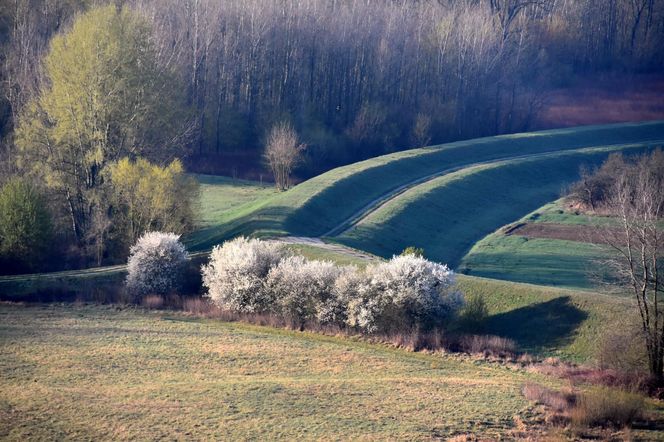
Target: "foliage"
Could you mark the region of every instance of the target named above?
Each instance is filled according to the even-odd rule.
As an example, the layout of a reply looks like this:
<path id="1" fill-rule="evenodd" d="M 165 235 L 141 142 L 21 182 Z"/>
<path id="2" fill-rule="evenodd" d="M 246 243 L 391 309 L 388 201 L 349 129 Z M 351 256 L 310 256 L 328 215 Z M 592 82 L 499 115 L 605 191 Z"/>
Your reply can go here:
<path id="1" fill-rule="evenodd" d="M 466 303 L 460 314 L 459 321 L 460 325 L 464 331 L 474 332 L 475 333 L 483 331 L 484 328 L 489 315 L 488 307 L 483 296 L 478 294 L 475 294 L 466 298 Z"/>
<path id="2" fill-rule="evenodd" d="M 132 243 L 145 231 L 156 230 L 184 233 L 191 229 L 194 223 L 194 206 L 197 196 L 198 186 L 197 181 L 185 174 L 182 164 L 179 160 L 175 160 L 165 167 L 161 167 L 141 158 L 131 161 L 126 157 L 108 167 L 112 199 L 115 207 L 113 228 L 124 241 Z"/>
<path id="3" fill-rule="evenodd" d="M 77 17 L 70 30 L 53 38 L 44 61 L 45 80 L 37 97 L 24 109 L 16 133 L 16 143 L 20 150 L 20 163 L 22 168 L 42 178 L 47 185 L 56 191 L 69 216 L 73 234 L 80 244 L 85 240 L 93 226 L 94 213 L 105 213 L 107 208 L 99 191 L 103 183 L 102 175 L 107 165 L 126 156 L 143 155 L 152 160 L 165 161 L 171 158 L 181 144 L 187 118 L 182 98 L 171 74 L 159 65 L 149 22 L 131 10 L 110 5 L 93 9 Z"/>
<path id="4" fill-rule="evenodd" d="M 208 290 L 206 296 L 221 308 L 241 312 L 255 313 L 269 311 L 273 308 L 274 297 L 265 285 L 266 279 L 271 269 L 277 266 L 284 257 L 285 253 L 283 247 L 278 243 L 240 237 L 214 247 L 211 254 L 209 263 L 202 267 L 203 284 Z"/>
<path id="5" fill-rule="evenodd" d="M 188 254 L 184 246 L 179 240 L 180 236 L 172 233 L 148 232 L 141 236 L 131 248 L 130 255 L 128 260 L 126 285 L 131 294 L 139 297 L 151 294 L 167 294 L 181 287 L 183 283 L 182 278 L 188 262 Z"/>
<path id="6" fill-rule="evenodd" d="M 444 265 L 431 262 L 423 258 L 411 255 L 393 257 L 390 261 L 366 267 L 366 281 L 360 286 L 359 293 L 363 302 L 349 306 L 349 323 L 370 332 L 397 330 L 406 330 L 413 327 L 419 327 L 427 329 L 443 325 L 442 321 L 455 313 L 463 305 L 463 299 L 460 293 L 454 290 L 455 282 L 453 272 Z"/>
<path id="7" fill-rule="evenodd" d="M 52 231 L 50 215 L 46 208 L 46 202 L 35 187 L 28 181 L 15 178 L 6 183 L 0 190 L 0 257 L 8 262 L 2 266 L 15 271 L 22 269 L 35 269 L 42 263 L 51 245 Z"/>
<path id="8" fill-rule="evenodd" d="M 299 143 L 297 134 L 291 125 L 287 123 L 281 123 L 274 126 L 269 133 L 265 148 L 264 157 L 272 171 L 277 189 L 282 191 L 288 189 L 291 185 L 291 176 L 293 169 L 301 160 L 302 151 L 306 148 L 304 144 Z"/>
<path id="9" fill-rule="evenodd" d="M 407 246 L 401 253 L 402 256 L 410 255 L 418 257 L 423 257 L 425 256 L 423 248 L 420 248 L 412 246 Z"/>
<path id="10" fill-rule="evenodd" d="M 266 284 L 275 301 L 275 308 L 285 317 L 302 327 L 306 321 L 318 320 L 322 323 L 330 323 L 339 322 L 338 318 L 343 314 L 338 307 L 334 290 L 335 281 L 340 272 L 339 268 L 329 261 L 308 260 L 300 256 L 292 256 L 283 260 L 268 273 Z"/>

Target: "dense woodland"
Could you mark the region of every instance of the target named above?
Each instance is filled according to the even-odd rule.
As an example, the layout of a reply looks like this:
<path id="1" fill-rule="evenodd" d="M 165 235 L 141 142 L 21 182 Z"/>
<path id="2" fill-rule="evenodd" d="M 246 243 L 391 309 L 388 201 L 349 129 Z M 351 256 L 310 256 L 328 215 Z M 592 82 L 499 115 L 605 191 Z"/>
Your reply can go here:
<path id="1" fill-rule="evenodd" d="M 160 64 L 175 74 L 193 112 L 189 162 L 193 167 L 216 164 L 226 172 L 234 161 L 242 168 L 243 152 L 254 160 L 272 124 L 286 120 L 293 124 L 308 147 L 307 160 L 300 168 L 300 175 L 308 176 L 336 165 L 386 152 L 441 141 L 529 129 L 547 90 L 566 85 L 575 77 L 659 71 L 664 63 L 664 2 L 658 0 L 130 0 L 115 0 L 143 14 L 149 21 Z M 0 38 L 2 42 L 2 126 L 5 154 L 12 154 L 11 132 L 20 114 L 43 84 L 43 59 L 52 36 L 67 29 L 77 13 L 101 2 L 90 0 L 4 0 L 0 14 Z"/>
<path id="2" fill-rule="evenodd" d="M 181 233 L 192 227 L 196 186 L 183 171 L 270 176 L 263 151 L 278 127 L 284 127 L 304 158 L 271 171 L 287 170 L 282 188 L 289 187 L 291 169 L 302 179 L 335 166 L 392 151 L 451 140 L 531 129 L 548 91 L 569 85 L 577 78 L 619 77 L 662 72 L 664 61 L 664 0 L 153 0 L 5 0 L 0 3 L 0 177 L 6 225 L 26 226 L 23 232 L 0 231 L 0 253 L 15 271 L 54 268 L 40 264 L 35 248 L 56 239 L 48 250 L 66 251 L 55 268 L 123 261 L 131 244 L 146 230 L 165 229 Z M 20 265 L 16 255 L 32 256 Z"/>

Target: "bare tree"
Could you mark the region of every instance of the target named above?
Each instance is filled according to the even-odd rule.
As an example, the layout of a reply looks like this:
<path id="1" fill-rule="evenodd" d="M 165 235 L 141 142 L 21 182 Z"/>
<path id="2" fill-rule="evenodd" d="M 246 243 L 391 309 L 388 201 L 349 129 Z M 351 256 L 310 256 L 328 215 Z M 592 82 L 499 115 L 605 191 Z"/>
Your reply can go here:
<path id="1" fill-rule="evenodd" d="M 290 123 L 280 123 L 273 127 L 268 137 L 265 150 L 264 156 L 273 173 L 277 189 L 282 191 L 288 189 L 291 184 L 290 178 L 293 169 L 301 159 L 301 155 L 306 146 L 299 142 L 297 134 Z"/>
<path id="2" fill-rule="evenodd" d="M 614 251 L 614 257 L 608 263 L 617 284 L 633 295 L 641 321 L 641 327 L 647 352 L 650 373 L 661 382 L 663 380 L 664 358 L 664 274 L 664 232 L 661 225 L 664 218 L 664 153 L 658 150 L 651 154 L 641 156 L 633 163 L 626 163 L 616 178 L 607 200 L 607 207 L 619 222 L 619 226 L 605 226 L 600 228 L 605 241 Z"/>

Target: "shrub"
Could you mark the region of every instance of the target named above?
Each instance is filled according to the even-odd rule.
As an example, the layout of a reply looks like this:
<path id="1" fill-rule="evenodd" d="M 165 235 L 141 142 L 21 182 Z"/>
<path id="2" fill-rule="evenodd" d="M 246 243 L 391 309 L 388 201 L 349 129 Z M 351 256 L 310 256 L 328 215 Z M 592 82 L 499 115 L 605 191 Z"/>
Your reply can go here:
<path id="1" fill-rule="evenodd" d="M 642 330 L 634 322 L 627 322 L 617 327 L 612 327 L 604 333 L 597 348 L 595 356 L 601 368 L 606 368 L 628 373 L 648 373 L 648 357 L 644 343 L 644 338 Z"/>
<path id="2" fill-rule="evenodd" d="M 267 287 L 275 301 L 276 307 L 283 316 L 295 322 L 298 326 L 302 327 L 306 321 L 317 320 L 322 323 L 337 322 L 339 313 L 339 308 L 334 290 L 335 279 L 340 275 L 340 269 L 330 261 L 310 261 L 300 256 L 292 256 L 284 259 L 275 267 L 270 270 L 267 279 Z"/>
<path id="3" fill-rule="evenodd" d="M 182 282 L 182 276 L 186 268 L 188 260 L 188 255 L 184 246 L 179 240 L 180 236 L 172 233 L 148 232 L 141 236 L 135 245 L 131 247 L 128 263 L 128 275 L 126 281 L 127 289 L 135 296 L 143 296 L 149 294 L 166 294 L 179 288 Z"/>
<path id="4" fill-rule="evenodd" d="M 126 250 L 126 243 L 131 244 L 144 232 L 152 230 L 163 230 L 181 233 L 188 231 L 194 223 L 194 204 L 198 195 L 198 182 L 185 173 L 181 162 L 176 159 L 167 166 L 162 167 L 142 158 L 132 161 L 128 158 L 124 158 L 108 166 L 108 174 L 110 185 L 110 197 L 116 210 L 113 219 L 114 238 L 119 242 L 118 246 Z"/>
<path id="5" fill-rule="evenodd" d="M 576 407 L 573 408 L 570 416 L 573 424 L 586 427 L 589 426 L 610 425 L 620 428 L 628 426 L 636 419 L 640 417 L 643 411 L 645 404 L 644 398 L 640 395 L 604 387 L 601 387 L 582 394 L 578 398 Z"/>
<path id="6" fill-rule="evenodd" d="M 266 286 L 266 279 L 271 269 L 277 266 L 286 254 L 283 246 L 275 242 L 269 242 L 240 237 L 213 248 L 209 263 L 202 266 L 203 284 L 208 290 L 206 296 L 220 308 L 245 313 L 253 313 L 269 311 L 273 306 L 274 298 Z"/>
<path id="7" fill-rule="evenodd" d="M 366 278 L 357 288 L 358 296 L 349 307 L 349 322 L 369 332 L 399 330 L 406 330 L 412 327 L 426 329 L 441 325 L 443 320 L 456 312 L 463 303 L 463 299 L 459 292 L 453 290 L 454 282 L 454 273 L 447 266 L 431 262 L 423 258 L 412 255 L 395 256 L 391 261 L 371 266 L 366 269 Z"/>
<path id="8" fill-rule="evenodd" d="M 482 336 L 476 335 L 469 336 L 464 336 L 461 340 L 461 349 L 469 353 L 476 354 L 484 354 L 487 356 L 492 355 L 500 357 L 514 355 L 517 347 L 515 342 L 510 339 L 497 336 L 487 335 Z"/>
<path id="9" fill-rule="evenodd" d="M 459 322 L 462 329 L 469 332 L 480 332 L 484 330 L 485 324 L 489 314 L 487 305 L 482 295 L 474 295 L 469 299 L 468 299 L 460 315 Z"/>
<path id="10" fill-rule="evenodd" d="M 0 255 L 9 262 L 4 267 L 12 271 L 17 271 L 36 268 L 49 249 L 52 230 L 49 215 L 47 211 L 45 202 L 35 187 L 28 182 L 20 179 L 12 179 L 4 185 L 0 191 Z"/>
<path id="11" fill-rule="evenodd" d="M 424 257 L 424 249 L 422 248 L 418 248 L 413 246 L 409 246 L 404 249 L 401 254 L 403 256 L 408 255 L 412 255 L 418 257 Z"/>
<path id="12" fill-rule="evenodd" d="M 576 396 L 571 393 L 564 393 L 555 391 L 534 383 L 526 383 L 522 388 L 522 393 L 526 399 L 546 406 L 557 412 L 566 412 L 576 403 Z"/>

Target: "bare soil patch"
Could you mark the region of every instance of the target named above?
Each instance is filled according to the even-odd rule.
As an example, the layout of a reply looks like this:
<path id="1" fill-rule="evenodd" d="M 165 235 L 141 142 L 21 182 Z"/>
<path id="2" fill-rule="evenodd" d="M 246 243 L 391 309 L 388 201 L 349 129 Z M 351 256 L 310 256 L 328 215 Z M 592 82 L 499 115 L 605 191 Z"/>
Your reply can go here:
<path id="1" fill-rule="evenodd" d="M 664 119 L 664 79 L 661 75 L 644 74 L 638 75 L 610 78 L 588 78 L 578 81 L 572 86 L 551 91 L 547 95 L 544 106 L 538 117 L 535 125 L 539 128 L 548 128 L 569 127 L 581 125 L 602 124 L 625 122 L 633 122 Z"/>
<path id="2" fill-rule="evenodd" d="M 517 235 L 532 238 L 539 238 L 565 240 L 596 244 L 607 244 L 605 232 L 600 232 L 595 226 L 579 225 L 572 225 L 549 223 L 523 223 L 507 230 L 505 235 Z"/>

